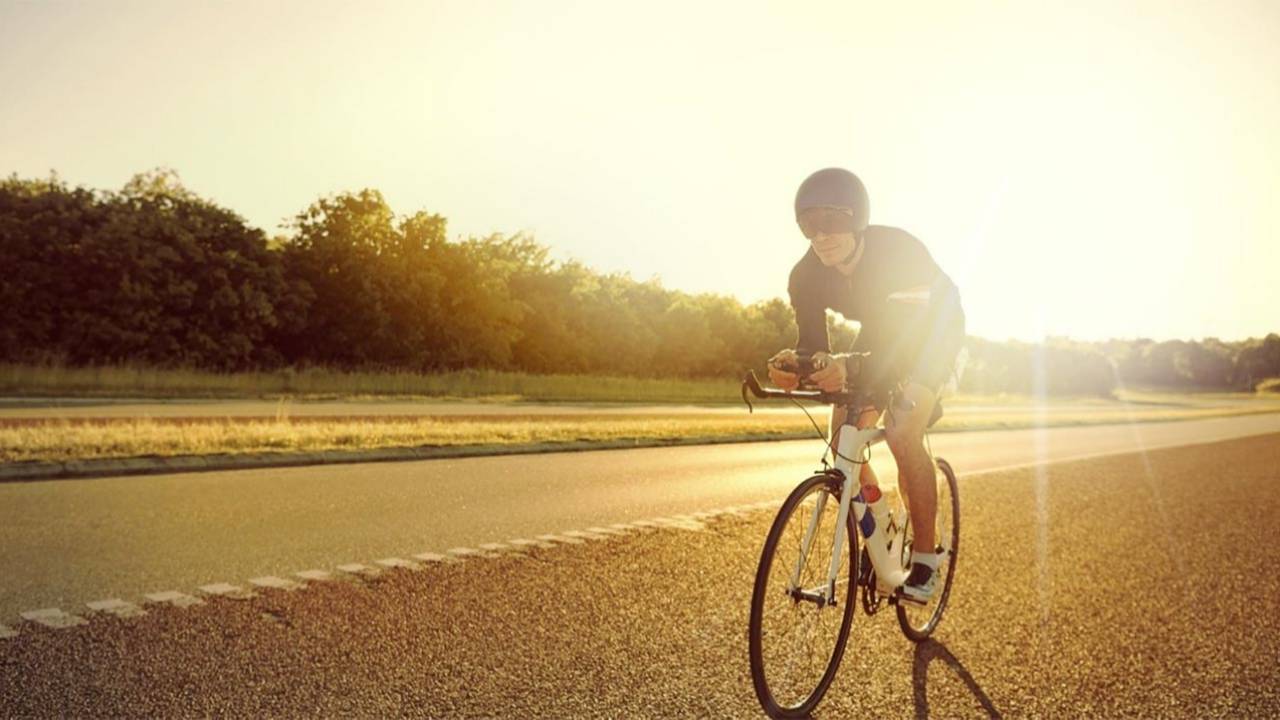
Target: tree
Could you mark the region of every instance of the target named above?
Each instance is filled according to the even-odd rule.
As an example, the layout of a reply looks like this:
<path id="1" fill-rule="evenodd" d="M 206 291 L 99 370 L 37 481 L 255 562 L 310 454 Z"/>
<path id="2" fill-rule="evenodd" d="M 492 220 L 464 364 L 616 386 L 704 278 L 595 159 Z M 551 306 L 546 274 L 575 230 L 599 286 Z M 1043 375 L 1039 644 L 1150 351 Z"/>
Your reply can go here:
<path id="1" fill-rule="evenodd" d="M 120 193 L 96 194 L 80 188 L 70 189 L 58 181 L 24 182 L 12 177 L 0 190 L 0 244 L 17 269 L 15 281 L 3 290 L 14 299 L 5 305 L 17 320 L 3 338 L 6 356 L 14 359 L 55 358 L 76 364 L 100 362 L 134 362 L 232 369 L 249 367 L 272 358 L 271 348 L 263 341 L 277 323 L 274 302 L 284 289 L 281 272 L 260 231 L 246 227 L 239 216 L 185 191 L 173 172 L 160 170 L 135 176 Z"/>
<path id="2" fill-rule="evenodd" d="M 1268 378 L 1280 377 L 1280 335 L 1271 333 L 1261 340 L 1250 339 L 1239 352 L 1235 362 L 1233 375 L 1238 388 L 1252 391 L 1259 383 Z"/>

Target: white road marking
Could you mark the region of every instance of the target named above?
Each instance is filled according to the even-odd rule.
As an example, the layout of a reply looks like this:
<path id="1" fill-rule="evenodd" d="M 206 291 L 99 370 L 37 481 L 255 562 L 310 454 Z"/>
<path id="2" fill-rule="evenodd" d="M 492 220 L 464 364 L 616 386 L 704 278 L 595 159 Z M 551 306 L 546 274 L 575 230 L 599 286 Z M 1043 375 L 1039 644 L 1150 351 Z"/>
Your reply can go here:
<path id="1" fill-rule="evenodd" d="M 519 538 L 503 543 L 483 543 L 477 549 L 465 547 L 451 548 L 444 554 L 426 552 L 413 555 L 414 560 L 433 563 L 452 563 L 467 558 L 492 558 L 505 551 L 518 553 L 528 547 L 553 548 L 558 544 L 582 544 L 586 541 L 599 541 L 641 530 L 656 530 L 667 528 L 690 530 L 705 530 L 704 522 L 726 514 L 741 515 L 749 511 L 777 505 L 772 500 L 750 505 L 741 505 L 680 515 L 565 531 L 560 534 L 543 534 L 533 539 Z M 22 613 L 24 619 L 51 627 L 71 627 L 88 623 L 84 618 L 53 608 Z M 124 617 L 134 617 L 147 614 L 141 607 L 118 599 L 111 599 L 86 604 L 92 611 L 109 613 Z M 148 602 L 167 604 L 182 608 L 205 603 L 198 597 L 175 591 L 166 591 L 144 595 Z M 226 583 L 214 583 L 197 588 L 205 595 L 244 599 L 257 597 L 253 590 Z M 306 587 L 300 582 L 275 576 L 265 576 L 248 580 L 252 586 L 275 589 L 294 590 Z M 374 576 L 381 572 L 380 568 L 358 563 L 337 566 L 337 570 L 348 574 Z M 400 558 L 387 558 L 375 561 L 376 565 L 387 568 L 421 569 L 420 563 Z M 321 570 L 303 570 L 294 576 L 311 581 L 333 580 L 332 573 Z M 0 624 L 0 638 L 16 637 L 19 632 Z"/>
<path id="2" fill-rule="evenodd" d="M 520 538 L 507 541 L 510 545 L 522 548 L 529 547 L 536 547 L 545 549 L 554 547 L 553 543 L 545 541 Z"/>
<path id="3" fill-rule="evenodd" d="M 300 589 L 304 587 L 302 583 L 275 576 L 265 576 L 248 580 L 250 584 L 255 586 L 264 588 L 291 591 Z"/>
<path id="4" fill-rule="evenodd" d="M 421 561 L 433 563 L 443 563 L 454 562 L 453 558 L 447 557 L 447 556 L 435 553 L 426 552 L 413 555 L 413 558 Z"/>
<path id="5" fill-rule="evenodd" d="M 87 607 L 91 610 L 97 612 L 103 612 L 124 618 L 138 617 L 146 615 L 145 611 L 137 605 L 118 599 L 108 599 L 106 600 L 96 601 L 87 603 Z"/>
<path id="6" fill-rule="evenodd" d="M 251 590 L 247 590 L 238 586 L 225 583 L 215 583 L 198 587 L 197 589 L 204 593 L 213 596 L 218 596 L 242 600 L 254 597 L 255 595 Z"/>
<path id="7" fill-rule="evenodd" d="M 165 592 L 151 593 L 144 596 L 149 602 L 167 604 L 180 608 L 185 608 L 190 606 L 203 604 L 203 600 L 190 595 L 175 591 L 163 591 Z"/>
<path id="8" fill-rule="evenodd" d="M 695 520 L 682 520 L 674 518 L 656 518 L 652 521 L 658 525 L 664 527 L 695 531 L 705 530 L 705 525 Z"/>
<path id="9" fill-rule="evenodd" d="M 477 557 L 488 558 L 498 557 L 491 553 L 481 551 L 473 548 L 463 547 L 457 547 L 446 550 L 446 553 L 457 558 L 475 558 Z"/>
<path id="10" fill-rule="evenodd" d="M 403 558 L 393 557 L 377 560 L 375 564 L 388 568 L 396 568 L 416 571 L 421 569 L 421 565 L 415 562 Z"/>
<path id="11" fill-rule="evenodd" d="M 85 624 L 88 621 L 81 617 L 67 613 L 57 608 L 47 608 L 30 611 L 20 613 L 22 619 L 55 629 L 63 629 Z"/>
<path id="12" fill-rule="evenodd" d="M 582 544 L 586 542 L 581 539 L 552 534 L 536 535 L 536 539 L 548 542 L 567 544 Z"/>

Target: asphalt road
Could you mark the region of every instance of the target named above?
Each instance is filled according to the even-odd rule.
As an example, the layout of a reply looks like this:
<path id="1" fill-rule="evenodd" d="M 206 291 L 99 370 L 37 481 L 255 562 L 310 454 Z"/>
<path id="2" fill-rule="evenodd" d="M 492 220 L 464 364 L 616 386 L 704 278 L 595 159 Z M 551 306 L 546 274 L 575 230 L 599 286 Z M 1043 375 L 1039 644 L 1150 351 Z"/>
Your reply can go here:
<path id="1" fill-rule="evenodd" d="M 242 583 L 251 578 L 429 552 L 739 504 L 776 500 L 817 464 L 820 442 L 794 442 L 610 451 L 132 477 L 0 484 L 0 625 L 16 623 L 22 611 L 53 607 L 76 613 L 88 602 L 114 598 L 137 602 L 144 594 L 172 590 L 187 592 L 214 582 Z M 1280 414 L 1160 424 L 941 434 L 933 438 L 935 452 L 948 458 L 962 475 L 1014 465 L 1280 431 Z M 882 448 L 872 458 L 885 480 L 894 477 L 892 457 Z"/>
<path id="2" fill-rule="evenodd" d="M 95 618 L 88 626 L 57 631 L 34 627 L 0 644 L 0 716 L 85 716 L 759 717 L 746 661 L 746 615 L 754 567 L 770 514 L 710 520 L 702 531 L 670 529 L 381 575 L 377 578 L 318 583 L 300 592 L 269 592 L 248 601 L 219 599 L 187 610 L 154 607 L 141 619 Z M 953 601 L 933 643 L 915 646 L 902 637 L 892 616 L 857 617 L 844 665 L 815 717 L 1275 717 L 1280 711 L 1280 577 L 1272 569 L 1271 551 L 1280 541 L 1280 434 L 961 477 L 962 539 Z"/>

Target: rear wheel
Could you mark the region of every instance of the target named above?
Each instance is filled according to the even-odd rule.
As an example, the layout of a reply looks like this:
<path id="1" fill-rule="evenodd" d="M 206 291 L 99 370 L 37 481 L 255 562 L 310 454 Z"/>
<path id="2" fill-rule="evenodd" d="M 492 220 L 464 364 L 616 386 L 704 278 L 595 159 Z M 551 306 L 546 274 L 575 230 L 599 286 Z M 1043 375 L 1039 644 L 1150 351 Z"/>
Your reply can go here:
<path id="1" fill-rule="evenodd" d="M 934 550 L 943 554 L 937 570 L 936 588 L 929 603 L 922 606 L 900 599 L 897 604 L 897 616 L 902 630 L 907 637 L 915 642 L 921 642 L 930 637 L 940 622 L 948 601 L 954 577 L 959 540 L 960 522 L 960 512 L 956 477 L 950 464 L 939 457 L 936 461 L 937 509 L 935 538 L 938 544 Z M 910 548 L 911 529 L 908 525 L 908 552 Z"/>
<path id="2" fill-rule="evenodd" d="M 756 575 L 749 622 L 749 651 L 753 685 L 764 712 L 775 718 L 805 717 L 816 707 L 833 680 L 844 652 L 854 610 L 858 551 L 852 509 L 844 528 L 844 549 L 835 585 L 834 603 L 825 603 L 821 597 L 828 578 L 838 518 L 841 477 L 835 473 L 809 477 L 792 492 L 778 513 L 766 539 Z M 801 550 L 811 527 L 812 531 L 807 554 Z"/>

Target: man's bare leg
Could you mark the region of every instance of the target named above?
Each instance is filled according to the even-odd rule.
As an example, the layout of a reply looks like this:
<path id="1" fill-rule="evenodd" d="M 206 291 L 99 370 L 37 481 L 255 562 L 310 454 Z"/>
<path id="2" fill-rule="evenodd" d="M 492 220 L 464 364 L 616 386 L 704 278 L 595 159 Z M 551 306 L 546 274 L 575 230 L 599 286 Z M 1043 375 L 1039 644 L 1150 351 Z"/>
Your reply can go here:
<path id="1" fill-rule="evenodd" d="M 833 407 L 829 436 L 833 448 L 838 440 L 838 430 L 842 425 L 847 414 L 846 407 Z M 866 407 L 861 410 L 855 426 L 860 430 L 875 426 L 879 420 L 881 413 L 873 407 Z M 874 485 L 878 487 L 878 481 L 870 463 L 865 463 L 861 465 L 859 480 L 861 486 Z"/>
<path id="2" fill-rule="evenodd" d="M 936 547 L 936 514 L 937 498 L 936 477 L 932 460 L 924 445 L 925 427 L 936 403 L 936 395 L 925 386 L 915 383 L 907 383 L 902 395 L 908 404 L 915 403 L 911 411 L 895 409 L 891 412 L 888 430 L 890 445 L 899 469 L 899 484 L 906 497 L 913 529 L 913 547 L 921 552 L 932 553 Z"/>

